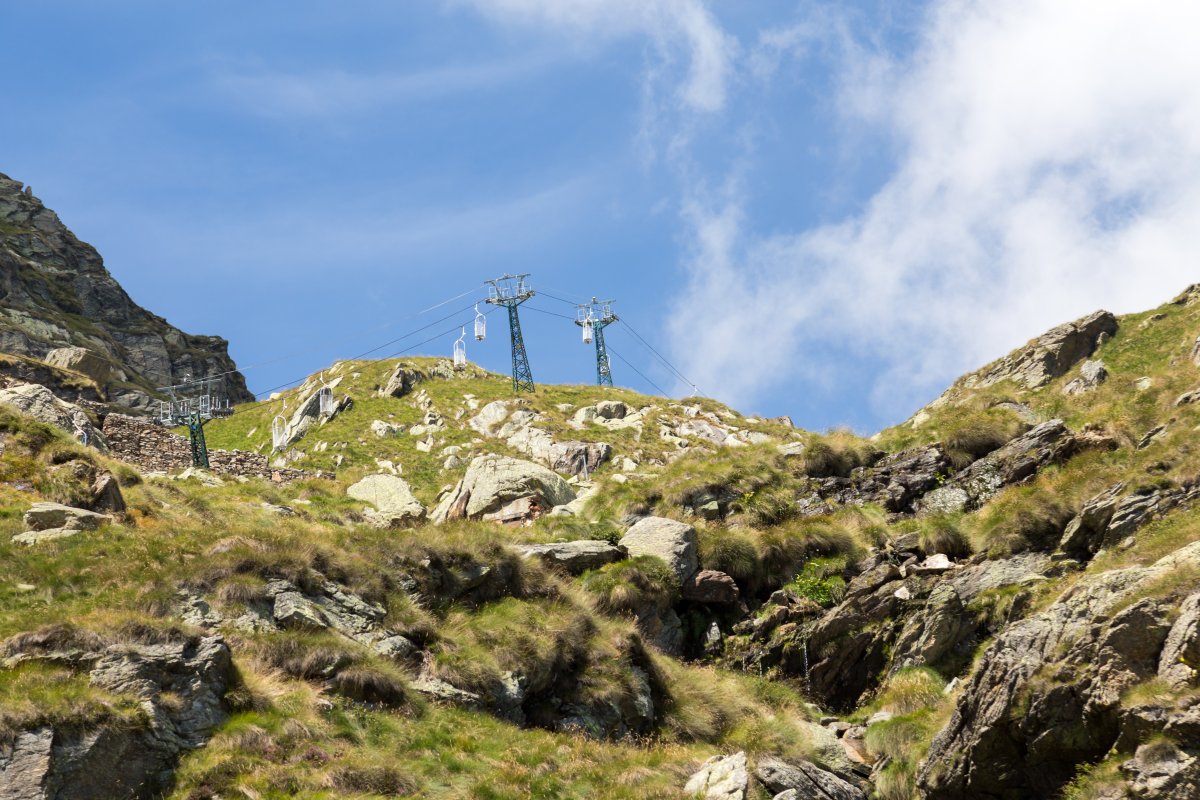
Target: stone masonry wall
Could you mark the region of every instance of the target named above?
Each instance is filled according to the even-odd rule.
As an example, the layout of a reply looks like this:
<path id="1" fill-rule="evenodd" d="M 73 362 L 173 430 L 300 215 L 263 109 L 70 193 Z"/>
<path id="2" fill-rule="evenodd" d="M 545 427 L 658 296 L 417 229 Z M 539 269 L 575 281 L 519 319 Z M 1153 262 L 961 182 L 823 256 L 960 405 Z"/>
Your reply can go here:
<path id="1" fill-rule="evenodd" d="M 112 454 L 147 471 L 162 472 L 181 471 L 191 466 L 191 448 L 187 439 L 147 419 L 112 413 L 104 417 L 102 430 L 108 440 Z M 265 478 L 277 482 L 283 482 L 312 477 L 333 477 L 326 473 L 314 473 L 296 469 L 271 467 L 266 455 L 240 450 L 227 451 L 209 449 L 210 469 L 214 472 L 228 475 Z"/>

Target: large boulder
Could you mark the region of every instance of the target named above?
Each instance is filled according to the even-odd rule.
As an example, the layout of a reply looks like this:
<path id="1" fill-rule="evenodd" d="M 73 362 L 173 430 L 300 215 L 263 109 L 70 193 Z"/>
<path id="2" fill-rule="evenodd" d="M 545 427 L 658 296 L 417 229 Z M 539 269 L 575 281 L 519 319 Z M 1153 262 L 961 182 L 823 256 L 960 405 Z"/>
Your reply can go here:
<path id="1" fill-rule="evenodd" d="M 624 559 L 627 555 L 624 549 L 604 541 L 592 540 L 575 541 L 544 544 L 520 545 L 515 548 L 526 558 L 538 558 L 550 565 L 559 567 L 571 574 L 576 575 Z"/>
<path id="2" fill-rule="evenodd" d="M 387 474 L 373 474 L 365 477 L 348 488 L 347 495 L 353 498 L 374 505 L 375 511 L 368 514 L 370 521 L 383 527 L 408 527 L 422 522 L 426 515 L 426 509 L 414 495 L 408 483 L 400 477 Z"/>
<path id="3" fill-rule="evenodd" d="M 41 502 L 33 504 L 24 516 L 24 521 L 30 530 L 13 536 L 13 541 L 29 545 L 73 536 L 81 532 L 95 530 L 103 524 L 113 520 L 113 516 L 51 502 Z"/>
<path id="4" fill-rule="evenodd" d="M 652 556 L 662 559 L 673 571 L 682 585 L 695 574 L 699 567 L 697 534 L 692 526 L 671 519 L 656 517 L 644 517 L 634 524 L 620 540 L 620 545 L 632 556 Z"/>
<path id="5" fill-rule="evenodd" d="M 32 384 L 23 384 L 0 390 L 0 405 L 5 405 L 24 413 L 44 423 L 60 428 L 80 440 L 102 452 L 108 452 L 107 441 L 101 432 L 95 428 L 87 414 L 79 407 L 58 398 L 43 386 Z"/>
<path id="6" fill-rule="evenodd" d="M 821 800 L 867 800 L 861 790 L 837 776 L 807 761 L 799 761 L 793 764 L 772 756 L 765 756 L 759 760 L 754 771 L 755 776 L 771 793 L 780 793 L 794 790 L 799 798 L 821 798 Z"/>
<path id="7" fill-rule="evenodd" d="M 1081 366 L 1079 376 L 1075 378 L 1063 386 L 1062 393 L 1066 395 L 1074 395 L 1083 394 L 1095 389 L 1107 379 L 1109 373 L 1101 360 L 1088 360 Z"/>
<path id="8" fill-rule="evenodd" d="M 465 518 L 476 519 L 498 512 L 516 501 L 528 501 L 528 514 L 534 516 L 573 501 L 576 495 L 564 479 L 544 466 L 515 458 L 493 455 L 483 455 L 472 460 L 463 479 L 439 503 L 431 517 L 434 522 Z"/>

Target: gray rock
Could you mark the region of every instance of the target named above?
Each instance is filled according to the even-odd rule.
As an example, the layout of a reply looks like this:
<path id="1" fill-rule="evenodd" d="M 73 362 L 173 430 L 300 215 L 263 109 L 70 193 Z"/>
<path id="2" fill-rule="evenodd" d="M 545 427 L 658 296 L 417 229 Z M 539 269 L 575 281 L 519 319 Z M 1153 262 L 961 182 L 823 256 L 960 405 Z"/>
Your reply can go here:
<path id="1" fill-rule="evenodd" d="M 373 420 L 370 426 L 371 432 L 378 438 L 385 438 L 397 436 L 405 431 L 405 426 L 388 422 L 381 420 Z"/>
<path id="2" fill-rule="evenodd" d="M 101 360 L 112 365 L 114 379 L 123 371 L 127 380 L 109 390 L 109 400 L 132 407 L 148 409 L 155 403 L 143 387 L 179 384 L 187 377 L 214 377 L 234 403 L 254 400 L 227 352 L 227 341 L 217 337 L 188 335 L 134 303 L 105 267 L 99 253 L 68 230 L 56 214 L 35 197 L 22 191 L 20 183 L 0 174 L 0 217 L 6 225 L 0 236 L 0 275 L 4 275 L 3 322 L 0 332 L 0 350 L 41 360 L 63 347 L 88 350 Z M 78 325 L 79 318 L 87 320 L 87 326 Z M 76 362 L 76 368 L 89 366 Z"/>
<path id="3" fill-rule="evenodd" d="M 541 510 L 548 511 L 554 507 L 572 502 L 576 496 L 570 486 L 560 476 L 543 466 L 522 460 L 502 456 L 486 455 L 473 459 L 463 479 L 440 502 L 431 517 L 434 522 L 464 518 L 477 519 L 502 508 L 515 500 L 529 499 Z"/>
<path id="4" fill-rule="evenodd" d="M 548 463 L 551 469 L 557 472 L 569 475 L 581 475 L 594 473 L 597 468 L 612 456 L 612 446 L 606 443 L 590 443 L 574 441 L 552 443 L 547 454 Z"/>
<path id="5" fill-rule="evenodd" d="M 666 562 L 679 579 L 681 585 L 694 575 L 698 568 L 698 547 L 695 529 L 691 526 L 674 520 L 658 517 L 644 517 L 633 525 L 620 540 L 620 545 L 632 556 L 654 556 Z"/>
<path id="6" fill-rule="evenodd" d="M 570 574 L 576 575 L 624 559 L 627 552 L 622 548 L 604 541 L 590 540 L 579 540 L 570 542 L 530 545 L 519 545 L 515 549 L 527 558 L 536 557 L 551 565 L 560 567 Z"/>
<path id="7" fill-rule="evenodd" d="M 745 800 L 749 787 L 749 778 L 745 751 L 727 756 L 714 756 L 705 761 L 698 771 L 694 773 L 684 786 L 684 792 L 691 797 L 698 797 L 707 800 Z"/>
<path id="8" fill-rule="evenodd" d="M 472 429 L 485 436 L 495 435 L 496 428 L 508 418 L 512 403 L 506 400 L 497 400 L 489 403 L 482 408 L 478 414 L 468 420 L 468 424 Z"/>
<path id="9" fill-rule="evenodd" d="M 369 475 L 347 488 L 347 495 L 355 499 L 372 504 L 377 512 L 367 516 L 373 523 L 383 527 L 409 527 L 420 523 L 425 519 L 426 509 L 415 497 L 408 483 L 400 477 L 383 473 Z"/>
<path id="10" fill-rule="evenodd" d="M 94 427 L 88 415 L 77 406 L 60 399 L 43 386 L 31 384 L 22 384 L 0 390 L 0 403 L 30 416 L 39 421 L 61 429 L 80 441 L 86 440 L 87 444 L 102 452 L 108 452 L 108 444 L 102 433 Z"/>
<path id="11" fill-rule="evenodd" d="M 400 398 L 410 393 L 417 384 L 425 379 L 425 375 L 411 363 L 405 362 L 398 362 L 394 368 L 388 380 L 380 391 L 380 395 L 385 397 Z"/>
<path id="12" fill-rule="evenodd" d="M 1118 798 L 1128 797 L 1137 800 L 1194 800 L 1200 796 L 1200 757 L 1194 749 L 1189 751 L 1170 741 L 1163 741 L 1139 746 L 1133 758 L 1121 764 L 1120 769 L 1127 780 L 1127 794 L 1123 792 Z"/>
<path id="13" fill-rule="evenodd" d="M 95 530 L 101 525 L 112 521 L 112 516 L 52 502 L 39 502 L 33 504 L 23 517 L 25 524 L 34 531 L 44 531 L 54 529 L 63 529 L 75 531 Z"/>
<path id="14" fill-rule="evenodd" d="M 1079 376 L 1065 384 L 1062 389 L 1062 393 L 1066 395 L 1075 395 L 1087 393 L 1095 389 L 1107 379 L 1108 373 L 1102 361 L 1096 360 L 1088 360 L 1081 366 Z"/>
<path id="15" fill-rule="evenodd" d="M 126 511 L 126 505 L 118 481 L 110 472 L 100 472 L 91 486 L 92 506 L 93 510 L 120 514 Z"/>
<path id="16" fill-rule="evenodd" d="M 596 416 L 603 419 L 624 419 L 628 413 L 628 407 L 624 402 L 609 400 L 597 402 L 595 408 Z"/>
<path id="17" fill-rule="evenodd" d="M 739 588 L 733 578 L 726 573 L 714 570 L 702 570 L 697 572 L 682 584 L 682 598 L 695 602 L 714 605 L 727 605 L 736 604 L 740 598 Z"/>
<path id="18" fill-rule="evenodd" d="M 1176 690 L 1180 691 L 1197 684 L 1198 670 L 1200 666 L 1200 592 L 1196 592 L 1187 597 L 1180 608 L 1179 617 L 1172 626 L 1165 643 L 1159 660 L 1158 675 Z"/>
<path id="19" fill-rule="evenodd" d="M 82 347 L 71 346 L 52 350 L 42 359 L 47 363 L 58 368 L 70 370 L 83 374 L 102 386 L 109 384 L 112 380 L 126 380 L 125 372 L 107 354 L 103 355 Z"/>
<path id="20" fill-rule="evenodd" d="M 807 761 L 800 761 L 795 764 L 791 764 L 773 756 L 766 756 L 759 759 L 754 771 L 755 776 L 770 792 L 779 793 L 794 789 L 799 797 L 827 800 L 867 800 L 862 791 L 855 786 Z"/>
<path id="21" fill-rule="evenodd" d="M 920 612 L 912 615 L 908 618 L 893 647 L 893 655 L 890 670 L 892 674 L 905 667 L 936 666 L 955 653 L 962 655 L 969 647 L 976 630 L 976 622 L 973 615 L 969 614 L 953 585 L 947 581 L 937 585 L 929 596 Z"/>

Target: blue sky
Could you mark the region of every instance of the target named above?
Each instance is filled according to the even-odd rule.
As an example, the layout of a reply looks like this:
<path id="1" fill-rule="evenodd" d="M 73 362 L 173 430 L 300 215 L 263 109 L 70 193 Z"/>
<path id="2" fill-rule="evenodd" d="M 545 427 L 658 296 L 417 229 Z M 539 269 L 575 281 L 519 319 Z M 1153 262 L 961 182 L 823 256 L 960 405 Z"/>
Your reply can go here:
<path id="1" fill-rule="evenodd" d="M 818 430 L 845 423 L 865 433 L 902 420 L 957 376 L 1057 323 L 1105 305 L 1120 313 L 1158 304 L 1193 280 L 1200 205 L 1200 131 L 1193 12 L 1171 3 L 958 2 L 914 3 L 723 2 L 698 0 L 457 0 L 446 2 L 46 2 L 0 7 L 6 87 L 0 170 L 28 184 L 80 237 L 94 244 L 134 299 L 189 332 L 225 335 L 254 392 L 269 389 L 381 344 L 463 306 L 465 299 L 419 317 L 410 316 L 505 271 L 532 272 L 534 287 L 571 300 L 601 295 L 706 394 Z M 532 309 L 571 314 L 570 306 L 544 296 L 530 302 L 522 319 L 536 380 L 590 383 L 595 362 L 568 321 Z M 639 390 L 686 394 L 690 389 L 617 324 L 609 344 L 646 377 L 614 358 L 616 381 Z M 503 323 L 494 315 L 488 342 L 467 348 L 472 361 L 506 372 L 509 358 Z M 447 334 L 418 352 L 448 354 L 455 336 Z M 384 355 L 425 338 L 422 334 L 377 352 Z"/>

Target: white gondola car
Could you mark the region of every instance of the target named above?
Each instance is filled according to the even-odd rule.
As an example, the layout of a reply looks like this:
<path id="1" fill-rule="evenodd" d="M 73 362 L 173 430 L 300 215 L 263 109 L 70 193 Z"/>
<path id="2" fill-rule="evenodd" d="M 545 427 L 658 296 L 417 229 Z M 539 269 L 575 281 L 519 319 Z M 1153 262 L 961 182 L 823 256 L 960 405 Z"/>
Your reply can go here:
<path id="1" fill-rule="evenodd" d="M 286 439 L 286 433 L 287 421 L 282 415 L 278 415 L 273 419 L 271 427 L 273 450 L 280 450 L 284 446 Z"/>
<path id="2" fill-rule="evenodd" d="M 484 341 L 486 337 L 486 316 L 479 312 L 478 305 L 475 306 L 476 316 L 474 322 L 474 337 L 476 341 Z"/>
<path id="3" fill-rule="evenodd" d="M 465 328 L 462 328 L 460 337 L 454 342 L 453 351 L 453 366 L 456 368 L 462 368 L 466 366 L 467 362 L 465 344 Z"/>
<path id="4" fill-rule="evenodd" d="M 593 342 L 593 320 L 589 317 L 582 321 L 581 325 L 582 333 L 582 340 L 585 345 Z"/>

